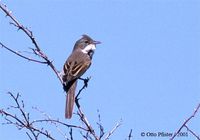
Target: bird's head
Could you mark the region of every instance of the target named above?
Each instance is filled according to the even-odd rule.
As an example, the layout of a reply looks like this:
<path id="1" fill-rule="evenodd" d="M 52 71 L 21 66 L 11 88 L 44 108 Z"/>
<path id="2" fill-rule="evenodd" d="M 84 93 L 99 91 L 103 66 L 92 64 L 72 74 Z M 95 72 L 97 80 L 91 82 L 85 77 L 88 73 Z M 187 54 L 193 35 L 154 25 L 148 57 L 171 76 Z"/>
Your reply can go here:
<path id="1" fill-rule="evenodd" d="M 96 49 L 96 45 L 101 43 L 101 42 L 93 40 L 92 38 L 87 35 L 83 34 L 85 35 L 82 35 L 82 38 L 78 40 L 75 44 L 73 51 L 77 49 L 82 49 L 80 50 L 84 53 L 90 53 L 92 50 L 92 52 Z"/>

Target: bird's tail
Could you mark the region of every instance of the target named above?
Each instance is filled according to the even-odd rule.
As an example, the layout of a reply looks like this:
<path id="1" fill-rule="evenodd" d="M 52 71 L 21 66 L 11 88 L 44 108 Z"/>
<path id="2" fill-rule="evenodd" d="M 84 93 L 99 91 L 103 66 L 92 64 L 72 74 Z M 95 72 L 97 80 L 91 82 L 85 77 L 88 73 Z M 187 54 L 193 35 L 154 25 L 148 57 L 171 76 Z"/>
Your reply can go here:
<path id="1" fill-rule="evenodd" d="M 75 92 L 77 84 L 77 80 L 75 80 L 70 87 L 67 93 L 66 101 L 65 112 L 65 118 L 70 119 L 72 116 L 73 110 L 75 99 Z"/>

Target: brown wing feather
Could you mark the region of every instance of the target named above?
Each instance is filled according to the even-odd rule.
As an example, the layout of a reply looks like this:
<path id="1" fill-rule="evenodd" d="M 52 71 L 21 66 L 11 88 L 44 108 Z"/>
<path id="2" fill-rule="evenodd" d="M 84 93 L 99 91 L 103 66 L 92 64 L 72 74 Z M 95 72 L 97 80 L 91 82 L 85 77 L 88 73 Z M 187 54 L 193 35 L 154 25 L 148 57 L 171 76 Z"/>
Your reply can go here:
<path id="1" fill-rule="evenodd" d="M 76 52 L 73 52 L 67 60 L 63 68 L 65 75 L 63 76 L 63 80 L 64 82 L 68 82 L 74 79 L 76 79 L 83 75 L 87 69 L 88 69 L 91 64 L 91 60 L 89 56 L 88 55 L 83 53 L 79 51 L 74 51 Z"/>

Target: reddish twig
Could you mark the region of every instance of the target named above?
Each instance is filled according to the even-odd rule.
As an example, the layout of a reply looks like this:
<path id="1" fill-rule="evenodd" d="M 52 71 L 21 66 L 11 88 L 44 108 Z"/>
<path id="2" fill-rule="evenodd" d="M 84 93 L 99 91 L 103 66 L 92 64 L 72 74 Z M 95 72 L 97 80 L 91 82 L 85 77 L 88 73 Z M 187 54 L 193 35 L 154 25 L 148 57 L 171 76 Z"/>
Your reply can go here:
<path id="1" fill-rule="evenodd" d="M 4 11 L 3 12 L 13 21 L 9 24 L 11 24 L 18 28 L 18 30 L 21 30 L 29 37 L 36 49 L 32 49 L 33 52 L 38 56 L 45 60 L 45 62 L 34 60 L 35 59 L 31 59 L 25 56 L 18 53 L 7 47 L 1 43 L 1 46 L 5 48 L 15 54 L 23 58 L 31 61 L 40 63 L 42 62 L 42 65 L 44 63 L 50 66 L 50 67 L 54 72 L 61 83 L 63 86 L 63 82 L 62 79 L 59 74 L 59 73 L 53 64 L 47 56 L 40 48 L 38 44 L 33 35 L 32 31 L 31 31 L 27 28 L 22 25 L 12 14 L 12 12 L 7 9 L 6 5 L 5 5 L 1 3 L 0 4 L 0 9 Z"/>
<path id="2" fill-rule="evenodd" d="M 37 62 L 35 63 L 47 64 L 47 62 L 45 61 L 41 61 L 27 57 L 21 54 L 20 53 L 9 48 L 2 43 L 0 41 L 0 45 L 4 48 L 13 53 L 16 55 L 18 55 L 18 56 L 30 61 Z"/>
<path id="3" fill-rule="evenodd" d="M 35 120 L 29 123 L 32 123 L 30 124 L 37 123 L 48 122 L 58 124 L 60 124 L 64 126 L 72 128 L 77 128 L 85 131 L 89 131 L 88 130 L 80 126 L 73 125 L 62 122 L 58 120 L 50 119 L 42 119 L 38 120 Z"/>
<path id="4" fill-rule="evenodd" d="M 0 4 L 0 9 L 2 9 L 6 14 L 6 16 L 10 17 L 13 22 L 14 23 L 10 23 L 12 24 L 18 28 L 18 29 L 23 31 L 32 41 L 32 42 L 35 46 L 38 51 L 40 51 L 40 50 L 39 46 L 34 37 L 32 31 L 28 30 L 28 28 L 26 28 L 21 24 L 19 23 L 17 19 L 13 16 L 11 14 L 13 13 L 7 9 L 6 5 L 5 5 L 1 3 Z"/>
<path id="5" fill-rule="evenodd" d="M 13 93 L 9 92 L 8 93 L 14 101 L 16 105 L 17 106 L 11 106 L 11 108 L 13 108 L 20 112 L 21 116 L 19 116 L 16 114 L 11 113 L 2 109 L 0 110 L 0 114 L 3 116 L 5 116 L 6 123 L 3 124 L 11 124 L 15 126 L 20 130 L 24 128 L 30 131 L 31 133 L 26 132 L 27 136 L 31 139 L 32 139 L 32 135 L 36 140 L 39 136 L 39 135 L 43 135 L 49 138 L 50 139 L 54 139 L 47 130 L 44 130 L 44 128 L 39 129 L 37 128 L 36 127 L 38 123 L 45 123 L 54 124 L 57 129 L 58 129 L 58 125 L 70 128 L 70 129 L 74 128 L 85 131 L 86 133 L 90 132 L 85 128 L 80 126 L 68 124 L 63 122 L 59 121 L 59 119 L 51 119 L 51 117 L 45 113 L 43 111 L 42 114 L 46 117 L 47 117 L 46 119 L 42 119 L 30 120 L 29 113 L 26 113 L 25 108 L 24 102 L 19 97 L 21 96 L 18 94 L 15 96 Z M 62 135 L 66 138 L 64 139 L 68 139 L 65 134 L 62 133 Z M 72 135 L 70 131 L 70 136 L 72 139 Z M 35 109 L 39 111 L 37 108 L 33 108 Z M 61 132 L 60 129 L 59 132 Z M 8 109 L 10 109 L 9 107 Z M 41 111 L 40 112 L 41 114 Z"/>
<path id="6" fill-rule="evenodd" d="M 21 114 L 22 118 L 21 119 L 18 115 L 9 113 L 9 112 L 3 110 L 0 110 L 0 114 L 3 116 L 5 116 L 5 120 L 8 121 L 4 124 L 11 124 L 15 126 L 20 130 L 24 128 L 25 128 L 30 131 L 30 133 L 26 132 L 26 133 L 30 139 L 31 135 L 31 133 L 35 140 L 38 140 L 39 135 L 43 135 L 52 140 L 55 140 L 50 134 L 48 131 L 43 129 L 44 128 L 39 129 L 34 126 L 34 125 L 30 123 L 29 114 L 28 112 L 27 114 L 24 108 L 26 106 L 24 105 L 23 100 L 19 100 L 20 94 L 19 96 L 19 92 L 16 96 L 10 92 L 7 93 L 12 97 L 12 98 L 14 101 L 16 105 L 17 106 L 11 106 L 11 108 L 14 108 L 18 110 Z M 31 139 L 33 139 L 32 137 Z"/>

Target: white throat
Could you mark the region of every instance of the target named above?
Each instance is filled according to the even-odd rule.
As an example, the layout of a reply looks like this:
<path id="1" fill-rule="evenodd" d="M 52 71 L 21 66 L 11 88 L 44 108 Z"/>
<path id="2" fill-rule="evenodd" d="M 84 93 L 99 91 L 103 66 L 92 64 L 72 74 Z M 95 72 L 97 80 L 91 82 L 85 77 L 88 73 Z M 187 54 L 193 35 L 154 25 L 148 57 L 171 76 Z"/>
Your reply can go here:
<path id="1" fill-rule="evenodd" d="M 96 45 L 94 44 L 90 44 L 86 46 L 82 51 L 83 53 L 87 53 L 91 50 L 95 50 L 96 49 Z"/>

